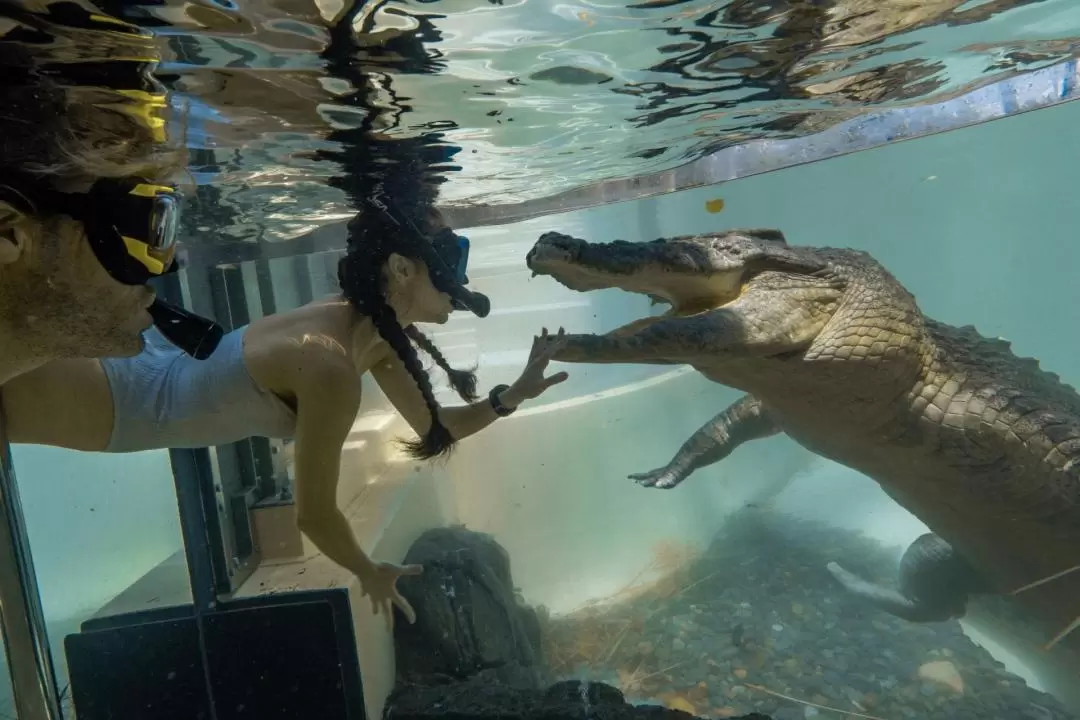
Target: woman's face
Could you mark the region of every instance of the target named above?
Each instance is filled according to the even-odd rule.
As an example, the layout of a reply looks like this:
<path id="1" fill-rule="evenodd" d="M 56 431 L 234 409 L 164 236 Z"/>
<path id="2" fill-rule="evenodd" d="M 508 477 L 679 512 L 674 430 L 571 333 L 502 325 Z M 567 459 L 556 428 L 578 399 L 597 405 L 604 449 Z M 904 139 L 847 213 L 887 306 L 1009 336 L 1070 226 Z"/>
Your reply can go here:
<path id="1" fill-rule="evenodd" d="M 23 214 L 0 202 L 0 217 L 8 218 L 0 229 L 0 260 L 7 298 L 4 308 L 23 314 L 28 340 L 59 357 L 133 356 L 142 349 L 141 333 L 152 323 L 148 309 L 155 296 L 148 287 L 123 284 L 112 278 L 99 262 L 88 241 L 82 223 L 64 215 L 41 217 Z"/>
<path id="2" fill-rule="evenodd" d="M 426 264 L 419 260 L 404 257 L 395 253 L 389 259 L 387 263 L 388 287 L 387 298 L 398 314 L 404 316 L 402 324 L 410 324 L 414 322 L 441 324 L 446 323 L 454 309 L 450 296 L 436 288 L 431 279 Z"/>

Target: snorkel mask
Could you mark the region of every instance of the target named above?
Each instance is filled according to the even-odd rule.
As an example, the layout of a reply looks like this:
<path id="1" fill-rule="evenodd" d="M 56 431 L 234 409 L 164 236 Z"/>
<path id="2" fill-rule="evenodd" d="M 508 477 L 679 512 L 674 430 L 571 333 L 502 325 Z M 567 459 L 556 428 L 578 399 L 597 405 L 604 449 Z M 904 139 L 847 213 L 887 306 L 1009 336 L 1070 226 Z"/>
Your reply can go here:
<path id="1" fill-rule="evenodd" d="M 449 228 L 444 228 L 432 235 L 423 234 L 407 217 L 399 216 L 391 206 L 381 188 L 377 187 L 367 202 L 377 208 L 396 225 L 415 239 L 435 287 L 450 296 L 454 308 L 458 310 L 469 310 L 482 319 L 490 313 L 490 300 L 484 294 L 466 289 L 468 281 L 467 270 L 470 243 L 468 239 Z"/>
<path id="2" fill-rule="evenodd" d="M 136 179 L 122 182 L 100 179 L 87 194 L 82 218 L 88 239 L 100 263 L 119 282 L 131 285 L 144 285 L 154 278 L 178 271 L 175 256 L 182 197 L 174 188 Z M 156 298 L 149 310 L 155 326 L 172 343 L 195 359 L 206 359 L 214 352 L 224 334 L 224 329 L 213 321 Z"/>
<path id="3" fill-rule="evenodd" d="M 470 243 L 467 237 L 458 234 L 449 228 L 444 228 L 431 237 L 431 243 L 435 253 L 442 262 L 442 267 L 438 268 L 438 272 L 447 272 L 452 279 L 455 286 L 463 287 L 468 284 L 467 269 Z M 456 297 L 451 292 L 454 308 L 461 310 L 472 310 L 470 306 L 466 304 L 462 298 Z M 479 295 L 470 291 L 470 295 Z"/>

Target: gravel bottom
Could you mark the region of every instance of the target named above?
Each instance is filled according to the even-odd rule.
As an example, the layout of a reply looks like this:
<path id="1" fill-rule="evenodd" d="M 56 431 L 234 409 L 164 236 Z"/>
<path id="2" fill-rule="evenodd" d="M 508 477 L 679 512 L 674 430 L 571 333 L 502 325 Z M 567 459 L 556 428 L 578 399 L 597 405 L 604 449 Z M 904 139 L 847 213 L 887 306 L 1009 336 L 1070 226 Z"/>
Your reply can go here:
<path id="1" fill-rule="evenodd" d="M 629 701 L 661 704 L 700 716 L 725 718 L 759 711 L 780 720 L 822 717 L 940 720 L 1063 720 L 1077 717 L 1051 696 L 1032 688 L 964 634 L 958 621 L 916 625 L 866 607 L 843 594 L 824 567 L 832 559 L 858 573 L 873 569 L 878 577 L 894 574 L 900 550 L 887 550 L 865 536 L 763 510 L 748 509 L 731 518 L 706 551 L 697 556 L 675 545 L 658 548 L 654 567 L 663 577 L 643 590 L 628 591 L 614 602 L 544 622 L 545 654 L 556 678 L 604 681 L 622 690 Z"/>

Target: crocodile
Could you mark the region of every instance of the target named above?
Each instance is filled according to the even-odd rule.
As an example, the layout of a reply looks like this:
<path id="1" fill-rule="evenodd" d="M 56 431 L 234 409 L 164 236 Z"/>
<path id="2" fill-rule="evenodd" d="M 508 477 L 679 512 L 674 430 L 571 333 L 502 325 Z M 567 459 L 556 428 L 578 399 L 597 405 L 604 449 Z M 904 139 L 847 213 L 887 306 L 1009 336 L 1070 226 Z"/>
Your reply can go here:
<path id="1" fill-rule="evenodd" d="M 696 470 L 721 460 L 742 443 L 783 433 L 813 453 L 853 469 L 877 482 L 887 495 L 921 520 L 931 532 L 909 546 L 901 564 L 898 590 L 872 583 L 831 562 L 827 569 L 849 592 L 895 615 L 918 623 L 962 617 L 970 596 L 1015 594 L 1027 617 L 1034 617 L 1043 636 L 1070 625 L 1080 612 L 1080 572 L 1066 572 L 1080 564 L 1080 395 L 1033 359 L 1016 356 L 1005 339 L 984 337 L 972 326 L 954 327 L 924 315 L 912 294 L 870 254 L 856 249 L 790 245 L 781 230 L 750 228 L 637 242 L 592 242 L 555 232 L 543 233 L 525 257 L 528 268 L 578 292 L 614 288 L 645 296 L 669 308 L 604 334 L 568 334 L 553 359 L 569 363 L 687 364 L 710 380 L 746 393 L 695 432 L 664 467 L 630 476 L 644 487 L 673 489 Z M 1080 632 L 1066 640 L 1073 649 Z M 1026 586 L 1059 574 L 1052 582 Z"/>

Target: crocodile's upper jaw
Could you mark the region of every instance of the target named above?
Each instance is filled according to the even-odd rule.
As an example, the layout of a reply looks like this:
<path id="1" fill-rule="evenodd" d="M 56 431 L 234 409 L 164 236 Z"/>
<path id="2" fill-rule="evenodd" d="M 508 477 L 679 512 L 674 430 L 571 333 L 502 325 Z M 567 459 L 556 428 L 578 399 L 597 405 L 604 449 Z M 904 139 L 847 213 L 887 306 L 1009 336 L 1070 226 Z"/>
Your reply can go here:
<path id="1" fill-rule="evenodd" d="M 720 307 L 737 298 L 741 292 L 746 268 L 743 263 L 724 263 L 711 267 L 706 256 L 692 257 L 656 243 L 590 243 L 556 233 L 545 233 L 527 256 L 527 264 L 535 275 L 548 275 L 569 289 L 582 292 L 612 288 L 648 296 L 654 301 L 668 304 L 672 307 L 663 315 L 640 319 L 613 331 L 612 335 L 632 332 L 666 317 L 694 315 Z"/>

